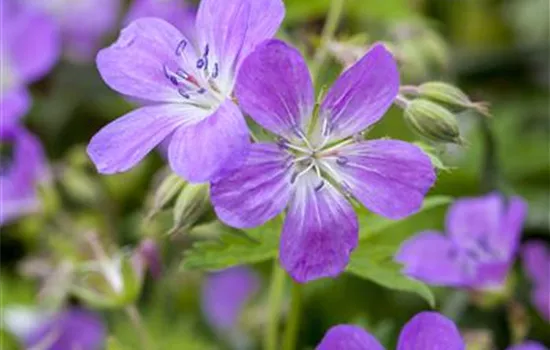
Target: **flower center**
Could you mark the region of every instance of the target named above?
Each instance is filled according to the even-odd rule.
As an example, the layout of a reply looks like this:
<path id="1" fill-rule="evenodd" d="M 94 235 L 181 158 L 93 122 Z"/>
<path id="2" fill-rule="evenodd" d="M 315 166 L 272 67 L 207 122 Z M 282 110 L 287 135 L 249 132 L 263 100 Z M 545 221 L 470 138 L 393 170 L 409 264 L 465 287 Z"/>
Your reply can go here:
<path id="1" fill-rule="evenodd" d="M 222 91 L 217 82 L 220 72 L 219 63 L 211 58 L 209 45 L 206 46 L 198 58 L 193 49 L 186 40 L 181 40 L 175 49 L 175 60 L 168 62 L 163 65 L 164 75 L 177 90 L 180 96 L 182 96 L 185 102 L 202 108 L 209 109 L 216 108 L 222 103 L 225 98 Z M 186 70 L 181 66 L 190 67 Z"/>

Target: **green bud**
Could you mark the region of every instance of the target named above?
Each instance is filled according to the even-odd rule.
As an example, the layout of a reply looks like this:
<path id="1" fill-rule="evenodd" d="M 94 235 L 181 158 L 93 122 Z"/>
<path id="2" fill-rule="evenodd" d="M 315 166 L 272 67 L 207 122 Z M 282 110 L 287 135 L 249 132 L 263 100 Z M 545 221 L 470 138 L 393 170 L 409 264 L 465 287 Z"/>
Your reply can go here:
<path id="1" fill-rule="evenodd" d="M 428 60 L 440 69 L 446 70 L 449 64 L 449 50 L 448 46 L 443 38 L 437 33 L 430 30 L 427 30 L 418 41 L 418 45 L 420 49 Z"/>
<path id="2" fill-rule="evenodd" d="M 458 124 L 454 114 L 445 108 L 433 102 L 422 99 L 417 99 L 409 102 L 405 110 L 404 115 L 405 119 L 414 131 L 432 141 L 444 143 L 454 143 L 461 144 L 460 134 Z"/>
<path id="3" fill-rule="evenodd" d="M 152 206 L 148 214 L 148 218 L 151 218 L 159 212 L 172 201 L 181 190 L 182 190 L 186 183 L 183 179 L 176 174 L 172 173 L 167 176 L 163 180 L 155 191 Z"/>
<path id="4" fill-rule="evenodd" d="M 138 299 L 142 286 L 143 278 L 134 265 L 132 256 L 120 254 L 111 259 L 103 259 L 86 263 L 80 266 L 72 290 L 75 295 L 92 306 L 99 308 L 121 308 L 132 304 Z"/>
<path id="5" fill-rule="evenodd" d="M 442 82 L 429 82 L 423 84 L 418 87 L 418 96 L 425 98 L 444 105 L 454 111 L 459 112 L 468 109 L 473 109 L 486 116 L 490 116 L 487 103 L 482 102 L 476 103 L 472 102 L 466 94 L 458 88 L 452 85 Z"/>
<path id="6" fill-rule="evenodd" d="M 174 225 L 170 233 L 174 233 L 181 230 L 185 231 L 191 228 L 206 211 L 208 210 L 210 201 L 209 192 L 209 188 L 207 184 L 187 184 L 177 198 L 173 213 Z"/>

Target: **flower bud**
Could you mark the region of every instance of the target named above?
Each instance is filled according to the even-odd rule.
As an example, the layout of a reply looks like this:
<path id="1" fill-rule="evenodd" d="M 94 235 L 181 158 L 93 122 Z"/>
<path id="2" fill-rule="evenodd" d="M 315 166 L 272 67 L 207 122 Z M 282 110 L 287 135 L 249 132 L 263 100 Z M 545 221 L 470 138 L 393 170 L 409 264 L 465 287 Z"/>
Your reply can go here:
<path id="1" fill-rule="evenodd" d="M 80 267 L 73 289 L 74 294 L 84 301 L 95 307 L 102 308 L 120 308 L 134 303 L 137 299 L 140 293 L 142 285 L 142 276 L 136 269 L 131 255 L 124 254 L 120 254 L 111 259 L 103 259 L 86 263 Z"/>
<path id="2" fill-rule="evenodd" d="M 172 173 L 167 176 L 164 179 L 160 184 L 155 192 L 152 207 L 149 211 L 148 218 L 151 218 L 155 215 L 173 200 L 180 191 L 182 190 L 186 183 L 183 179 L 176 174 Z"/>
<path id="3" fill-rule="evenodd" d="M 210 201 L 209 194 L 209 189 L 207 184 L 187 184 L 177 198 L 173 213 L 174 225 L 170 233 L 174 233 L 180 230 L 186 231 L 192 227 L 204 213 L 208 210 Z"/>
<path id="4" fill-rule="evenodd" d="M 162 273 L 163 268 L 162 263 L 162 259 L 157 245 L 154 240 L 149 238 L 142 241 L 140 245 L 137 248 L 134 253 L 134 260 L 136 269 L 140 274 L 144 274 L 146 269 L 148 269 L 152 277 L 156 279 L 160 277 Z"/>
<path id="5" fill-rule="evenodd" d="M 428 139 L 436 142 L 461 144 L 460 134 L 458 124 L 453 113 L 441 106 L 428 100 L 421 99 L 417 99 L 408 102 L 404 114 L 405 119 L 412 128 L 415 131 Z"/>
<path id="6" fill-rule="evenodd" d="M 487 103 L 482 102 L 476 103 L 472 102 L 466 94 L 458 88 L 452 85 L 442 82 L 430 82 L 422 84 L 418 88 L 418 97 L 425 98 L 444 105 L 454 111 L 459 112 L 469 109 L 473 109 L 486 116 L 490 116 Z"/>

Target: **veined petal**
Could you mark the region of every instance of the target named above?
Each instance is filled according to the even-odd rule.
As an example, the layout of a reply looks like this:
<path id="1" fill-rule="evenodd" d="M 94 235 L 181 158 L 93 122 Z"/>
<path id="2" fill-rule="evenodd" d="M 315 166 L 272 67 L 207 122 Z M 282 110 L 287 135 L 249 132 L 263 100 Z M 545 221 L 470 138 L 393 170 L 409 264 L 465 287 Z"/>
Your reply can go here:
<path id="1" fill-rule="evenodd" d="M 348 263 L 351 252 L 356 246 L 358 241 L 358 220 L 351 204 L 328 182 L 321 183 L 320 179 L 314 173 L 310 172 L 298 179 L 283 226 L 280 247 L 280 257 L 282 265 L 296 281 L 303 283 L 323 277 L 336 277 L 344 270 Z"/>
<path id="2" fill-rule="evenodd" d="M 531 297 L 533 305 L 535 306 L 542 317 L 548 322 L 550 322 L 550 286 L 548 283 L 544 284 L 545 283 L 535 286 L 531 293 Z"/>
<path id="3" fill-rule="evenodd" d="M 308 68 L 302 56 L 297 50 L 278 40 L 270 40 L 260 44 L 257 48 L 244 62 L 240 70 L 237 81 L 236 94 L 240 104 L 245 112 L 251 116 L 258 124 L 278 135 L 291 139 L 296 137 L 296 131 L 300 130 L 305 134 L 304 127 L 312 112 L 314 103 L 314 92 Z"/>
<path id="4" fill-rule="evenodd" d="M 457 244 L 466 248 L 477 245 L 480 240 L 484 240 L 488 244 L 492 243 L 491 237 L 494 234 L 501 234 L 500 229 L 504 211 L 502 197 L 497 194 L 491 194 L 486 196 L 477 198 L 465 198 L 457 200 L 450 208 L 447 214 L 446 221 L 446 228 L 451 237 Z"/>
<path id="5" fill-rule="evenodd" d="M 316 350 L 384 350 L 381 344 L 370 334 L 360 327 L 353 325 L 338 325 L 331 328 L 325 335 L 321 342 L 316 348 Z"/>
<path id="6" fill-rule="evenodd" d="M 326 162 L 331 166 L 331 175 L 353 194 L 363 205 L 373 212 L 392 219 L 399 219 L 415 213 L 421 206 L 425 195 L 437 179 L 430 158 L 417 147 L 405 142 L 393 140 L 377 140 L 357 143 L 339 148 L 337 157 L 327 158 Z"/>
<path id="7" fill-rule="evenodd" d="M 138 163 L 155 147 L 180 126 L 188 124 L 197 123 L 206 117 L 206 111 L 189 105 L 175 104 L 147 106 L 133 111 L 103 127 L 91 140 L 87 150 L 90 157 L 100 173 L 109 174 L 127 171 Z"/>
<path id="8" fill-rule="evenodd" d="M 7 129 L 16 124 L 29 109 L 31 104 L 31 98 L 25 87 L 21 87 L 7 91 L 2 91 L 2 95 L 0 98 L 0 110 L 2 118 L 1 129 Z"/>
<path id="9" fill-rule="evenodd" d="M 133 22 L 123 30 L 115 43 L 99 52 L 97 56 L 97 64 L 99 72 L 106 83 L 113 89 L 123 94 L 148 101 L 165 102 L 181 102 L 182 98 L 179 94 L 177 89 L 166 76 L 165 67 L 173 68 L 188 65 L 196 60 L 194 50 L 188 49 L 181 57 L 176 55 L 179 44 L 187 40 L 178 30 L 166 21 L 155 18 L 142 18 Z"/>
<path id="10" fill-rule="evenodd" d="M 211 188 L 211 197 L 215 212 L 222 221 L 233 227 L 246 228 L 256 227 L 270 220 L 283 211 L 287 204 L 291 194 L 291 188 L 292 164 L 290 154 L 280 149 L 277 145 L 264 143 L 257 143 L 252 145 L 246 161 L 241 168 L 230 175 L 212 183 Z"/>
<path id="11" fill-rule="evenodd" d="M 169 159 L 170 165 L 175 172 L 189 181 L 194 182 L 204 182 L 213 180 L 241 166 L 244 162 L 249 151 L 250 143 L 247 124 L 241 112 L 233 102 L 226 100 L 217 110 L 199 123 L 181 128 L 174 133 L 169 148 Z"/>
<path id="12" fill-rule="evenodd" d="M 60 35 L 57 26 L 51 18 L 41 12 L 35 10 L 30 7 L 19 4 L 6 14 L 2 16 L 5 20 L 3 24 L 2 39 L 6 41 L 1 44 L 8 46 L 2 49 L 6 50 L 6 54 L 18 77 L 22 82 L 31 83 L 41 78 L 49 72 L 55 64 L 60 55 L 61 43 Z"/>
<path id="13" fill-rule="evenodd" d="M 522 257 L 523 267 L 527 274 L 535 285 L 550 284 L 550 248 L 542 241 L 533 241 L 525 244 L 522 249 Z"/>
<path id="14" fill-rule="evenodd" d="M 211 274 L 207 279 L 202 288 L 202 308 L 206 318 L 211 326 L 222 331 L 233 329 L 237 327 L 239 317 L 244 310 L 244 307 L 251 297 L 258 291 L 260 282 L 259 278 L 253 270 L 243 266 L 239 266 Z"/>
<path id="15" fill-rule="evenodd" d="M 397 350 L 464 350 L 465 346 L 464 342 L 456 326 L 453 321 L 436 312 L 421 312 L 414 317 L 405 325 L 400 334 L 398 342 Z"/>
<path id="16" fill-rule="evenodd" d="M 238 69 L 243 59 L 261 42 L 272 37 L 276 32 L 284 16 L 284 7 L 281 0 L 202 0 L 199 7 L 196 24 L 200 48 L 205 50 L 208 46 L 210 64 L 219 63 L 219 85 L 226 94 L 231 92 Z"/>
<path id="17" fill-rule="evenodd" d="M 394 259 L 404 265 L 403 272 L 407 275 L 430 284 L 441 285 L 462 286 L 467 283 L 462 270 L 456 259 L 456 248 L 452 241 L 438 232 L 428 231 L 418 234 L 404 242 Z"/>
<path id="18" fill-rule="evenodd" d="M 154 0 L 136 0 L 131 5 L 124 20 L 126 25 L 139 18 L 152 17 L 160 18 L 170 23 L 180 30 L 183 34 L 193 42 L 195 38 L 195 21 L 196 11 L 190 6 L 179 0 L 166 0 L 162 1 Z"/>
<path id="19" fill-rule="evenodd" d="M 499 251 L 505 258 L 509 258 L 516 254 L 519 244 L 523 227 L 527 214 L 528 204 L 520 197 L 514 196 L 507 201 L 505 210 L 504 211 L 501 226 L 501 230 L 492 233 L 492 242 Z"/>
<path id="20" fill-rule="evenodd" d="M 391 106 L 398 93 L 400 84 L 398 68 L 395 60 L 391 53 L 381 44 L 375 44 L 360 61 L 343 73 L 330 90 L 321 106 L 320 117 L 328 118 L 331 132 L 330 140 L 339 140 L 362 131 L 377 122 Z"/>

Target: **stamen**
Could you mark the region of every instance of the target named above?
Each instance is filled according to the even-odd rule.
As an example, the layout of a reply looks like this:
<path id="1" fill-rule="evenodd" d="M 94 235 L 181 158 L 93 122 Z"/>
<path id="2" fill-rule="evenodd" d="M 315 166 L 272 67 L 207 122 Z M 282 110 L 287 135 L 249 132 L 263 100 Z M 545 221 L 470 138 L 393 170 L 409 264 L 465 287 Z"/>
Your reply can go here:
<path id="1" fill-rule="evenodd" d="M 216 79 L 218 77 L 219 73 L 219 65 L 220 64 L 216 63 L 214 65 L 214 70 L 212 74 L 212 78 Z"/>
<path id="2" fill-rule="evenodd" d="M 179 90 L 178 88 L 178 93 L 183 97 L 187 99 L 190 99 L 190 95 L 187 92 L 187 91 L 181 88 Z"/>
<path id="3" fill-rule="evenodd" d="M 181 56 L 187 45 L 188 44 L 186 40 L 181 40 L 178 45 L 175 52 L 177 56 Z"/>
<path id="4" fill-rule="evenodd" d="M 205 67 L 206 63 L 207 62 L 203 59 L 205 58 L 200 58 L 197 62 L 196 67 L 199 69 L 203 69 Z"/>
<path id="5" fill-rule="evenodd" d="M 336 161 L 337 164 L 341 166 L 346 166 L 344 165 L 348 164 L 349 160 L 348 158 L 343 156 L 339 156 Z"/>
<path id="6" fill-rule="evenodd" d="M 185 80 L 190 80 L 190 75 L 182 69 L 181 68 L 177 70 L 176 74 L 180 77 Z"/>
<path id="7" fill-rule="evenodd" d="M 319 192 L 320 190 L 324 188 L 325 184 L 325 180 L 323 179 L 322 178 L 320 184 L 317 185 L 314 189 L 315 192 Z"/>
<path id="8" fill-rule="evenodd" d="M 313 162 L 311 162 L 308 167 L 303 170 L 299 172 L 294 172 L 291 177 L 290 182 L 292 184 L 293 184 L 302 176 L 308 172 L 314 167 L 315 163 Z"/>
<path id="9" fill-rule="evenodd" d="M 176 76 L 172 73 L 166 64 L 164 64 L 163 67 L 163 71 L 166 78 L 169 79 L 172 84 L 176 86 L 180 84 L 179 83 Z"/>
<path id="10" fill-rule="evenodd" d="M 205 88 L 201 88 L 198 90 L 197 91 L 198 94 L 202 94 L 206 93 L 207 90 Z"/>

